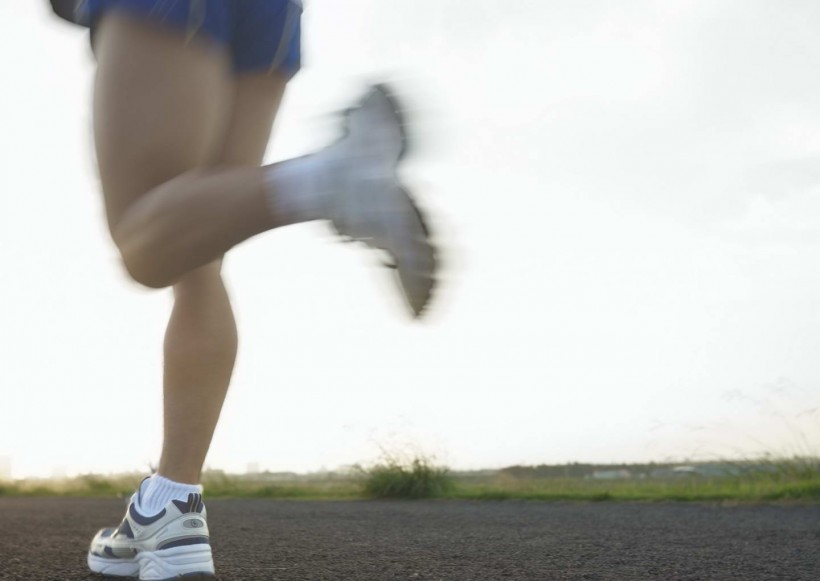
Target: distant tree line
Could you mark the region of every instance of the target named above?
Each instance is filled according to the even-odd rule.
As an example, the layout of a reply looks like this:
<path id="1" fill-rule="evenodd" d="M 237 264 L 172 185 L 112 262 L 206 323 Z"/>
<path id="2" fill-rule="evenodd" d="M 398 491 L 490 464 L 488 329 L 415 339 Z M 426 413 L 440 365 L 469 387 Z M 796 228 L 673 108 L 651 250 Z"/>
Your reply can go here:
<path id="1" fill-rule="evenodd" d="M 636 464 L 600 464 L 570 463 L 562 465 L 512 466 L 499 470 L 499 474 L 521 479 L 542 478 L 581 478 L 589 476 L 598 471 L 608 471 L 627 470 L 634 475 L 644 473 L 648 473 L 660 467 L 678 465 L 676 464 L 660 464 L 656 463 Z"/>

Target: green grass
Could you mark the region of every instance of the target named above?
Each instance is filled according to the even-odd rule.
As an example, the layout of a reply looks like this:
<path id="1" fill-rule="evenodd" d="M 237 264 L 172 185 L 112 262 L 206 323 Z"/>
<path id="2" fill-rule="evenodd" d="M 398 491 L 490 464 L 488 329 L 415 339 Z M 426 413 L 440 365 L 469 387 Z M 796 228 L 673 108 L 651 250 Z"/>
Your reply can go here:
<path id="1" fill-rule="evenodd" d="M 306 500 L 355 499 L 361 497 L 360 488 L 357 483 L 348 479 L 334 479 L 281 483 L 268 483 L 242 479 L 221 473 L 207 474 L 202 480 L 208 498 L 257 498 L 280 499 L 302 499 Z"/>
<path id="2" fill-rule="evenodd" d="M 56 496 L 79 497 L 123 497 L 131 493 L 140 481 L 140 477 L 131 475 L 109 476 L 104 476 L 90 474 L 68 479 L 58 480 L 30 480 L 0 483 L 0 496 Z"/>
<path id="3" fill-rule="evenodd" d="M 820 473 L 798 479 L 785 479 L 769 476 L 728 477 L 707 479 L 694 478 L 682 480 L 651 480 L 592 481 L 572 479 L 548 479 L 458 486 L 447 498 L 487 500 L 588 501 L 738 501 L 757 502 L 781 500 L 795 500 L 820 502 Z"/>
<path id="4" fill-rule="evenodd" d="M 389 459 L 367 469 L 361 468 L 353 476 L 302 477 L 271 482 L 262 477 L 252 478 L 228 475 L 218 472 L 206 473 L 204 484 L 209 498 L 326 499 L 340 500 L 374 498 L 405 499 L 433 498 L 477 500 L 586 501 L 712 501 L 745 502 L 796 501 L 820 503 L 820 462 L 816 459 L 803 460 L 797 459 L 755 463 L 755 470 L 749 470 L 750 463 L 741 464 L 736 474 L 709 478 L 693 475 L 670 478 L 637 478 L 606 481 L 571 477 L 522 477 L 503 471 L 484 477 L 462 477 L 423 458 L 417 458 L 404 462 Z M 0 496 L 48 496 L 127 497 L 140 482 L 141 475 L 127 475 L 112 477 L 86 475 L 61 481 L 39 480 L 0 483 Z"/>
<path id="5" fill-rule="evenodd" d="M 390 459 L 369 469 L 362 469 L 362 491 L 365 496 L 372 498 L 416 499 L 442 497 L 455 492 L 455 482 L 448 469 L 433 465 L 428 459 L 417 457 L 408 462 L 404 463 L 394 459 Z"/>
<path id="6" fill-rule="evenodd" d="M 693 474 L 683 475 L 673 478 L 638 478 L 607 480 L 598 480 L 578 478 L 516 478 L 502 472 L 494 481 L 461 485 L 448 497 L 466 499 L 518 499 L 548 501 L 727 501 L 760 502 L 790 500 L 820 502 L 820 459 L 811 457 L 738 462 L 730 465 L 733 469 L 731 474 L 709 477 Z"/>

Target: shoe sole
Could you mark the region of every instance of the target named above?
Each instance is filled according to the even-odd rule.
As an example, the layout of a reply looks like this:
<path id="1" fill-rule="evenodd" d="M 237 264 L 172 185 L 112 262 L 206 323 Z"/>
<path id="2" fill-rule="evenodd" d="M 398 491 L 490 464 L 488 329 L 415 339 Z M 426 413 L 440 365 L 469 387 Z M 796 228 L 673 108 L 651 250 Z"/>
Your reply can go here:
<path id="1" fill-rule="evenodd" d="M 192 581 L 216 579 L 210 546 L 177 547 L 155 552 L 141 552 L 133 559 L 108 559 L 99 557 L 89 552 L 87 561 L 89 567 L 93 572 L 114 577 L 121 577 L 138 578 L 143 581 L 169 581 L 181 578 L 188 579 Z"/>
<path id="2" fill-rule="evenodd" d="M 408 135 L 406 121 L 401 103 L 392 90 L 385 83 L 377 83 L 373 87 L 383 95 L 389 104 L 400 130 L 401 142 L 401 148 L 399 152 L 398 161 L 403 160 L 411 149 L 412 143 Z M 430 241 L 432 234 L 425 214 L 418 205 L 411 193 L 403 184 L 398 184 L 402 191 L 412 202 L 412 207 L 421 225 L 423 231 L 433 251 L 433 274 L 439 271 L 441 265 L 439 248 Z M 431 298 L 437 286 L 437 278 L 433 276 L 429 293 Z M 423 316 L 430 302 L 429 298 L 422 310 L 414 314 L 417 319 Z"/>
<path id="3" fill-rule="evenodd" d="M 399 152 L 398 160 L 402 160 L 407 154 L 411 144 L 407 131 L 407 127 L 400 100 L 396 97 L 394 92 L 384 83 L 374 84 L 373 88 L 381 93 L 387 101 L 390 107 L 399 127 L 401 139 L 401 148 Z"/>
<path id="4" fill-rule="evenodd" d="M 406 120 L 401 103 L 389 86 L 383 83 L 377 83 L 371 86 L 384 97 L 390 107 L 399 129 L 401 145 L 397 159 L 397 163 L 403 160 L 411 149 L 412 144 L 408 134 Z M 441 262 L 439 248 L 430 241 L 432 236 L 430 227 L 425 215 L 418 205 L 408 189 L 403 184 L 399 183 L 400 190 L 412 201 L 412 207 L 420 223 L 428 242 L 433 250 L 434 267 L 433 272 L 438 272 Z M 414 312 L 414 317 L 419 320 L 425 312 L 428 301 L 424 308 L 418 312 Z M 438 281 L 434 276 L 432 280 L 432 284 L 429 295 L 432 296 Z M 390 264 L 384 265 L 391 269 L 396 269 L 396 265 Z"/>
<path id="5" fill-rule="evenodd" d="M 384 83 L 377 83 L 371 86 L 384 97 L 387 102 L 399 128 L 399 134 L 401 141 L 397 163 L 401 162 L 412 148 L 412 144 L 407 132 L 407 123 L 403 111 L 400 100 L 389 86 Z M 428 296 L 432 297 L 438 283 L 435 274 L 441 267 L 441 255 L 438 247 L 431 242 L 432 235 L 429 224 L 425 215 L 410 192 L 403 184 L 399 183 L 398 186 L 411 202 L 412 207 L 420 223 L 425 236 L 433 251 L 433 274 L 430 290 Z M 414 318 L 419 319 L 423 317 L 430 302 L 429 297 L 423 308 L 417 312 L 412 309 Z M 397 265 L 385 264 L 388 268 L 395 269 Z M 397 284 L 402 287 L 401 281 L 396 280 Z"/>
<path id="6" fill-rule="evenodd" d="M 117 577 L 138 577 L 140 569 L 139 563 L 134 559 L 114 559 L 99 557 L 88 552 L 87 562 L 89 567 L 93 572 L 108 576 Z"/>

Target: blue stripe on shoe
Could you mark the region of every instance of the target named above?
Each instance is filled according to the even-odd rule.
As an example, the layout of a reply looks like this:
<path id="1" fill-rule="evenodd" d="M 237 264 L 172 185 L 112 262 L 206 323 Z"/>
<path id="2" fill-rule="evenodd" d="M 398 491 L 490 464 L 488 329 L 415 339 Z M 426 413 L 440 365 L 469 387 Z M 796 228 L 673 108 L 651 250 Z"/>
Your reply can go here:
<path id="1" fill-rule="evenodd" d="M 208 537 L 200 536 L 195 537 L 189 537 L 159 544 L 156 550 L 163 550 L 176 547 L 203 544 L 209 544 L 209 540 Z"/>
<path id="2" fill-rule="evenodd" d="M 173 503 L 182 514 L 185 514 L 189 512 L 189 505 L 187 502 L 178 500 L 172 500 Z"/>
<path id="3" fill-rule="evenodd" d="M 116 531 L 116 535 L 123 535 L 130 539 L 134 539 L 134 534 L 130 524 L 127 519 L 124 519 L 119 527 Z"/>
<path id="4" fill-rule="evenodd" d="M 188 497 L 187 501 L 173 500 L 172 501 L 179 511 L 183 514 L 194 513 L 194 512 L 201 513 L 204 508 L 201 495 L 192 493 Z"/>
<path id="5" fill-rule="evenodd" d="M 163 509 L 158 514 L 151 517 L 146 517 L 142 515 L 137 512 L 133 503 L 129 506 L 129 516 L 138 524 L 144 526 L 150 525 L 156 522 L 165 516 L 167 510 Z"/>
<path id="6" fill-rule="evenodd" d="M 110 528 L 106 528 L 100 532 L 100 538 L 107 538 L 111 537 L 114 533 L 115 529 Z"/>

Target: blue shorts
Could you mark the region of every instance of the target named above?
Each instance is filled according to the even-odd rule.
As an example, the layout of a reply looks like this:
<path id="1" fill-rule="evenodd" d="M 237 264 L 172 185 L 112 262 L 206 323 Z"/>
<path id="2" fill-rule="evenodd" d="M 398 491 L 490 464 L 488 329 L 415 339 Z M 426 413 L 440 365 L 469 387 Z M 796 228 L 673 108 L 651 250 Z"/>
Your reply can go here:
<path id="1" fill-rule="evenodd" d="M 225 46 L 231 51 L 234 71 L 239 72 L 279 71 L 291 78 L 301 67 L 301 20 L 302 0 L 86 0 L 81 2 L 79 10 L 83 12 L 82 16 L 90 25 L 93 33 L 95 25 L 106 10 L 116 8 L 178 29 L 189 38 L 205 37 Z"/>

